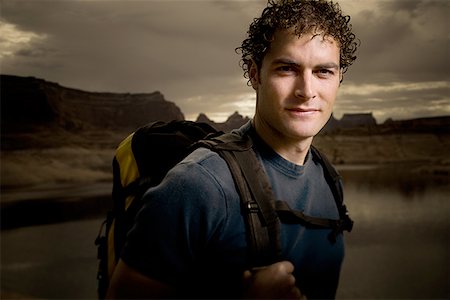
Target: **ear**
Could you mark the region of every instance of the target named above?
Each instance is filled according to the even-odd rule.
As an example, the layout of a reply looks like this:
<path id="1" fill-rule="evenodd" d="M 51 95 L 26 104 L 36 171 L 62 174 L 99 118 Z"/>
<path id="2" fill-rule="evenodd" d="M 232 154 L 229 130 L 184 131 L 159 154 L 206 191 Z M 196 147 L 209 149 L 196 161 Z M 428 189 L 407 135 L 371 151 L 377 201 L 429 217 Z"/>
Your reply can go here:
<path id="1" fill-rule="evenodd" d="M 248 73 L 251 84 L 254 90 L 258 90 L 257 89 L 259 82 L 259 71 L 257 66 L 253 59 L 251 62 L 251 65 Z"/>

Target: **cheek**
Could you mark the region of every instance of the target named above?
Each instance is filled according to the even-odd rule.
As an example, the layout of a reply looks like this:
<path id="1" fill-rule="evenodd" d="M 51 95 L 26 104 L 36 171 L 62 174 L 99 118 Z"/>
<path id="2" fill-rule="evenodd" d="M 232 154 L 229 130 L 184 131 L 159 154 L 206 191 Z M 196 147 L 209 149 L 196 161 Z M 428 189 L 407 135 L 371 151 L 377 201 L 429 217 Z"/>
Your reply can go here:
<path id="1" fill-rule="evenodd" d="M 283 99 L 289 98 L 290 94 L 292 93 L 293 89 L 292 83 L 287 80 L 278 80 L 274 79 L 272 80 L 267 82 L 266 89 L 266 93 L 272 97 L 272 101 L 278 103 L 283 101 Z"/>
<path id="2" fill-rule="evenodd" d="M 329 106 L 333 106 L 336 98 L 337 96 L 339 85 L 337 84 L 330 84 L 326 86 L 325 86 L 323 90 L 323 95 L 322 99 L 323 99 L 327 102 Z"/>
<path id="3" fill-rule="evenodd" d="M 277 84 L 272 81 L 265 81 L 259 84 L 258 94 L 260 99 L 261 104 L 266 107 L 270 107 L 270 106 L 274 105 L 275 100 L 278 93 L 277 88 Z"/>

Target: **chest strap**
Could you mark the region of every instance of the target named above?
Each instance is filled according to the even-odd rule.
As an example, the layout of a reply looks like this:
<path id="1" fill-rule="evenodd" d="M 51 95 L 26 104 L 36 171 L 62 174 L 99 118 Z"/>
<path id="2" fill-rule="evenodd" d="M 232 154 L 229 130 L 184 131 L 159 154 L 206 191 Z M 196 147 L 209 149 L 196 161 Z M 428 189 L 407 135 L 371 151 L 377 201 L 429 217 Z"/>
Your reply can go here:
<path id="1" fill-rule="evenodd" d="M 328 228 L 333 229 L 329 236 L 330 241 L 334 243 L 338 234 L 342 233 L 344 230 L 350 232 L 353 226 L 353 222 L 349 217 L 348 219 L 348 214 L 344 214 L 344 217 L 337 220 L 333 219 L 322 218 L 305 215 L 302 211 L 291 209 L 288 204 L 284 201 L 277 200 L 275 203 L 275 209 L 280 219 L 283 223 L 294 224 L 301 224 L 307 227 Z"/>

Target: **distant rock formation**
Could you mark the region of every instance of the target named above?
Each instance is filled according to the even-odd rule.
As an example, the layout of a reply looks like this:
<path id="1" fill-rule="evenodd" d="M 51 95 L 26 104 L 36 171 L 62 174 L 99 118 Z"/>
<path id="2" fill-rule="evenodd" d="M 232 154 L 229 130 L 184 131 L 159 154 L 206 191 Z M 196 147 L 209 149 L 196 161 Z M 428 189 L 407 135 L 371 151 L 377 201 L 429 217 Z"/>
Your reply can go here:
<path id="1" fill-rule="evenodd" d="M 345 113 L 342 118 L 338 120 L 332 115 L 330 119 L 325 126 L 322 131 L 322 133 L 335 133 L 340 131 L 353 130 L 363 130 L 370 131 L 374 130 L 377 126 L 377 122 L 372 113 L 359 113 L 355 114 Z"/>
<path id="2" fill-rule="evenodd" d="M 450 133 L 450 116 L 439 116 L 433 117 L 420 118 L 404 120 L 393 120 L 390 118 L 386 120 L 383 124 L 378 125 L 378 128 L 381 133 L 385 133 L 398 132 L 407 133 L 411 132 L 418 133 L 428 132 L 439 133 L 443 133 L 447 134 Z"/>
<path id="3" fill-rule="evenodd" d="M 248 116 L 244 117 L 241 115 L 236 111 L 236 112 L 231 115 L 226 121 L 225 123 L 228 128 L 226 129 L 229 130 L 230 130 L 241 127 L 243 125 L 249 121 L 250 119 Z"/>
<path id="4" fill-rule="evenodd" d="M 372 113 L 363 113 L 351 114 L 345 113 L 339 122 L 340 126 L 344 128 L 348 128 L 363 127 L 369 128 L 377 126 L 377 123 L 375 118 L 374 118 Z"/>
<path id="5" fill-rule="evenodd" d="M 196 120 L 196 122 L 200 122 L 205 123 L 212 125 L 215 125 L 216 123 L 208 118 L 204 113 L 200 113 Z"/>
<path id="6" fill-rule="evenodd" d="M 328 121 L 325 125 L 320 132 L 322 134 L 333 133 L 338 130 L 339 126 L 339 121 L 333 116 L 335 115 L 331 115 L 330 119 Z"/>
<path id="7" fill-rule="evenodd" d="M 24 77 L 5 75 L 0 75 L 1 107 L 1 141 L 0 146 L 2 150 L 35 148 L 64 146 L 69 144 L 102 147 L 114 147 L 127 135 L 138 127 L 155 120 L 167 121 L 176 120 L 184 120 L 184 116 L 181 110 L 175 104 L 164 99 L 163 95 L 159 92 L 135 94 L 125 93 L 112 93 L 88 92 L 76 89 L 63 87 L 58 84 L 31 77 Z M 450 134 L 450 116 L 395 121 L 390 119 L 382 124 L 377 124 L 371 112 L 360 114 L 346 114 L 339 120 L 332 116 L 319 135 L 360 135 L 427 132 Z M 221 131 L 228 132 L 245 124 L 250 119 L 235 112 L 224 123 L 217 123 L 211 120 L 203 113 L 198 116 L 197 122 L 206 122 Z"/>
<path id="8" fill-rule="evenodd" d="M 22 77 L 6 75 L 0 75 L 1 93 L 1 119 L 2 133 L 30 131 L 37 126 L 50 127 L 61 127 L 69 131 L 93 128 L 123 130 L 136 128 L 151 121 L 158 120 L 168 121 L 173 120 L 183 120 L 184 116 L 180 109 L 173 103 L 165 100 L 163 95 L 159 92 L 137 94 L 121 93 L 108 93 L 90 92 L 59 86 L 61 85 L 32 77 Z"/>
<path id="9" fill-rule="evenodd" d="M 196 120 L 196 122 L 201 122 L 206 123 L 212 126 L 218 130 L 225 132 L 228 132 L 234 129 L 236 129 L 240 127 L 246 123 L 251 119 L 247 117 L 244 117 L 241 115 L 236 111 L 224 122 L 222 123 L 217 123 L 209 119 L 204 113 L 200 113 Z"/>

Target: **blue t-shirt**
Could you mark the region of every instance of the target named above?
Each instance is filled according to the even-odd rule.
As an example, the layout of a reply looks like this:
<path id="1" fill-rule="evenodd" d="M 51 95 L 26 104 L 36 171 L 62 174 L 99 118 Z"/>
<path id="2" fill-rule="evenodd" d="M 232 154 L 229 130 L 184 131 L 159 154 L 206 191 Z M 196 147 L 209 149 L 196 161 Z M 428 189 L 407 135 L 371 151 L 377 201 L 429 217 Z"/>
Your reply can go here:
<path id="1" fill-rule="evenodd" d="M 243 271 L 248 268 L 246 230 L 238 193 L 235 188 L 232 176 L 224 160 L 217 154 L 201 147 L 192 153 L 169 172 L 161 184 L 149 190 L 144 197 L 145 204 L 137 217 L 136 224 L 130 232 L 122 257 L 127 264 L 148 276 L 176 287 L 181 298 L 196 297 L 219 298 L 237 298 L 242 292 L 241 282 Z M 309 298 L 334 298 L 337 288 L 341 264 L 344 256 L 344 243 L 342 235 L 338 235 L 336 243 L 331 243 L 328 238 L 331 229 L 306 228 L 299 224 L 281 224 L 282 259 L 290 261 L 294 264 L 296 281 L 301 291 Z M 299 210 L 310 216 L 333 219 L 340 219 L 332 192 L 325 180 L 323 167 L 310 150 L 303 166 L 291 163 L 280 156 L 258 139 L 254 143 L 254 148 L 269 178 L 275 197 L 288 203 L 291 208 Z M 243 133 L 251 128 L 249 123 L 238 130 Z"/>

